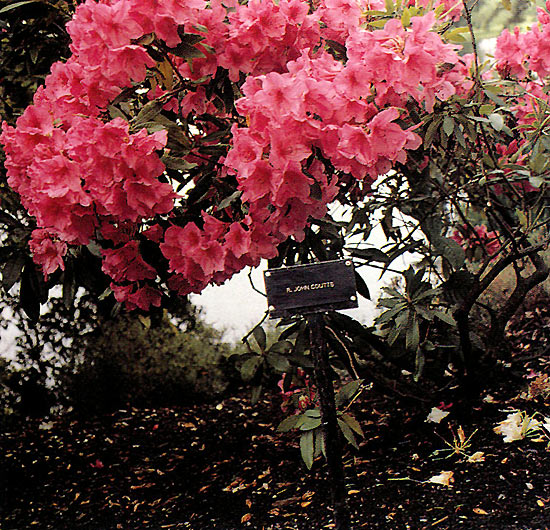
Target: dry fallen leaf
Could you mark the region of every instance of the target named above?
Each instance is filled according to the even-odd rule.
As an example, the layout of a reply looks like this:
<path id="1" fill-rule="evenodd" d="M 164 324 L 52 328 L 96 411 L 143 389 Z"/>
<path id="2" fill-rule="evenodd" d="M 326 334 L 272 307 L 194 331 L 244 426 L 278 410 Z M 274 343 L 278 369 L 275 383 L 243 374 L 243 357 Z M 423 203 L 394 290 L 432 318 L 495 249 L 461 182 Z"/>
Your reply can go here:
<path id="1" fill-rule="evenodd" d="M 481 462 L 485 461 L 485 457 L 483 452 L 482 451 L 478 451 L 468 457 L 468 462 L 470 463 L 474 463 Z"/>
<path id="2" fill-rule="evenodd" d="M 528 435 L 539 429 L 543 422 L 541 422 L 521 411 L 517 411 L 508 415 L 506 419 L 498 423 L 496 427 L 493 428 L 494 432 L 503 436 L 505 444 L 515 441 L 524 439 Z"/>
<path id="3" fill-rule="evenodd" d="M 479 515 L 488 515 L 488 512 L 480 508 L 475 508 L 474 507 L 473 512 Z"/>
<path id="4" fill-rule="evenodd" d="M 443 419 L 449 415 L 449 411 L 444 411 L 436 407 L 432 407 L 431 411 L 425 421 L 427 422 L 440 423 Z"/>
<path id="5" fill-rule="evenodd" d="M 426 482 L 433 483 L 443 485 L 448 487 L 452 487 L 452 482 L 454 482 L 454 473 L 451 471 L 444 471 L 437 475 L 432 477 Z"/>

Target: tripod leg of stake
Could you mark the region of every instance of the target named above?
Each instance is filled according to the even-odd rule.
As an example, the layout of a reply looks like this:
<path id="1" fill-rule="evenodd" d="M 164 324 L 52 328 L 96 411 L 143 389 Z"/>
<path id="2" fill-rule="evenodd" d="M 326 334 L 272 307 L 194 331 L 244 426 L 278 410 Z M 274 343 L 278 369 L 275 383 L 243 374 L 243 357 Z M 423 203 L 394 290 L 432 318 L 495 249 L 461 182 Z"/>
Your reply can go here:
<path id="1" fill-rule="evenodd" d="M 308 323 L 310 331 L 310 341 L 316 381 L 319 397 L 322 425 L 325 444 L 327 465 L 331 491 L 332 503 L 334 510 L 334 520 L 337 530 L 350 530 L 350 517 L 346 502 L 346 492 L 341 440 L 337 420 L 333 382 L 330 376 L 330 369 L 326 342 L 323 336 L 324 319 L 321 313 L 316 313 L 308 317 Z"/>

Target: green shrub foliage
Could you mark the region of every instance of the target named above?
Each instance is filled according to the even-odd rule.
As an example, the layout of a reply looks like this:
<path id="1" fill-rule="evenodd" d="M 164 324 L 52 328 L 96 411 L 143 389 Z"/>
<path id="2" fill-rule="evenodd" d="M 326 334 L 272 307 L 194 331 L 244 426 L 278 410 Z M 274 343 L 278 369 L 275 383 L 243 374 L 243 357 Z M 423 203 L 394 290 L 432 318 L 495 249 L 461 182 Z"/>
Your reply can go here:
<path id="1" fill-rule="evenodd" d="M 165 316 L 153 326 L 149 319 L 135 315 L 124 315 L 115 320 L 105 323 L 86 340 L 81 360 L 68 377 L 67 394 L 77 410 L 94 412 L 127 406 L 154 406 L 179 404 L 191 400 L 213 398 L 227 389 L 228 381 L 224 371 L 224 362 L 230 351 L 230 347 L 221 341 L 218 333 L 208 326 L 200 322 L 194 330 L 181 331 Z"/>

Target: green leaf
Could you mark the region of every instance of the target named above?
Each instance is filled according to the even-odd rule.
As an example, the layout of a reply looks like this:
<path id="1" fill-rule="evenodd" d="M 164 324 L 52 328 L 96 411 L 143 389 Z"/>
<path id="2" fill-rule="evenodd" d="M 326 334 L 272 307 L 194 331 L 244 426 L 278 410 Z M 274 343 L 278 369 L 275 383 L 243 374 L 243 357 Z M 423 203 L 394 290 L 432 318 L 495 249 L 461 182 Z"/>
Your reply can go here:
<path id="1" fill-rule="evenodd" d="M 318 457 L 322 454 L 326 456 L 325 442 L 324 437 L 324 433 L 322 429 L 317 429 L 313 431 L 314 435 L 314 444 L 315 446 L 314 457 Z"/>
<path id="2" fill-rule="evenodd" d="M 302 458 L 307 468 L 311 469 L 313 464 L 315 451 L 314 446 L 314 431 L 308 431 L 301 435 L 300 440 L 300 449 Z"/>
<path id="3" fill-rule="evenodd" d="M 163 103 L 157 100 L 153 100 L 144 105 L 136 117 L 133 121 L 136 127 L 147 122 L 151 122 L 162 111 Z"/>
<path id="4" fill-rule="evenodd" d="M 384 312 L 377 317 L 375 321 L 377 325 L 381 325 L 390 321 L 405 309 L 406 305 L 402 304 L 388 310 Z"/>
<path id="5" fill-rule="evenodd" d="M 424 138 L 424 147 L 427 148 L 431 145 L 435 138 L 435 136 L 441 124 L 443 117 L 441 116 L 435 116 L 431 122 L 428 126 Z"/>
<path id="6" fill-rule="evenodd" d="M 233 202 L 239 198 L 242 194 L 242 191 L 238 190 L 237 190 L 229 196 L 223 199 L 217 206 L 217 210 L 222 210 L 226 208 Z"/>
<path id="7" fill-rule="evenodd" d="M 257 372 L 260 366 L 263 362 L 263 358 L 260 356 L 255 356 L 246 360 L 241 367 L 240 371 L 242 379 L 247 382 L 253 379 Z"/>
<path id="8" fill-rule="evenodd" d="M 266 359 L 271 366 L 276 370 L 282 373 L 287 372 L 290 368 L 290 363 L 286 357 L 278 353 L 270 351 L 266 355 Z"/>
<path id="9" fill-rule="evenodd" d="M 405 28 L 409 26 L 410 25 L 411 17 L 411 10 L 408 8 L 403 10 L 403 12 L 401 16 L 401 22 L 403 27 Z"/>
<path id="10" fill-rule="evenodd" d="M 69 309 L 73 306 L 73 304 L 77 289 L 77 286 L 73 268 L 70 264 L 67 264 L 64 271 L 63 275 L 63 279 L 62 296 L 63 302 L 66 308 Z"/>
<path id="11" fill-rule="evenodd" d="M 41 0 L 27 0 L 25 1 L 17 2 L 9 5 L 1 9 L 0 8 L 0 13 L 3 13 L 17 8 L 27 4 L 34 3 L 42 3 Z"/>
<path id="12" fill-rule="evenodd" d="M 297 428 L 297 424 L 300 417 L 299 415 L 293 415 L 282 420 L 278 426 L 276 431 L 283 432 L 287 432 L 293 429 Z"/>
<path id="13" fill-rule="evenodd" d="M 251 404 L 254 405 L 258 403 L 263 388 L 262 385 L 257 385 L 252 388 L 251 397 Z"/>
<path id="14" fill-rule="evenodd" d="M 299 353 L 294 353 L 288 358 L 291 360 L 296 364 L 301 367 L 306 369 L 311 368 L 313 368 L 314 364 L 310 357 L 307 356 Z"/>
<path id="15" fill-rule="evenodd" d="M 484 91 L 486 96 L 490 99 L 500 107 L 506 107 L 507 105 L 505 101 L 501 98 L 499 96 L 502 92 L 500 88 L 495 86 L 486 86 Z"/>
<path id="16" fill-rule="evenodd" d="M 410 312 L 406 331 L 406 349 L 410 351 L 416 351 L 419 345 L 420 339 L 420 335 L 418 318 L 416 316 L 413 312 Z"/>
<path id="17" fill-rule="evenodd" d="M 194 46 L 186 42 L 182 42 L 174 48 L 170 49 L 170 53 L 178 57 L 182 58 L 186 60 L 190 60 L 194 58 L 202 58 L 206 55 L 200 50 Z"/>
<path id="18" fill-rule="evenodd" d="M 427 298 L 432 298 L 436 296 L 441 292 L 440 288 L 429 288 L 425 290 L 420 289 L 419 293 L 414 295 L 414 301 L 416 302 L 424 300 Z M 430 285 L 425 283 L 424 281 L 424 285 Z"/>
<path id="19" fill-rule="evenodd" d="M 300 330 L 296 338 L 293 351 L 296 354 L 302 354 L 309 350 L 310 341 L 309 336 L 309 332 L 307 328 L 303 327 Z"/>
<path id="20" fill-rule="evenodd" d="M 343 419 L 338 418 L 338 424 L 345 438 L 354 448 L 359 449 L 359 447 L 356 440 L 352 430 L 348 425 L 347 423 L 342 420 Z"/>
<path id="21" fill-rule="evenodd" d="M 466 140 L 463 133 L 462 126 L 458 124 L 456 124 L 455 128 L 455 132 L 454 132 L 456 139 L 462 148 L 466 149 L 467 145 L 466 144 Z"/>
<path id="22" fill-rule="evenodd" d="M 343 421 L 355 432 L 359 435 L 363 437 L 364 437 L 364 434 L 360 425 L 358 421 L 352 416 L 346 413 L 345 413 L 340 416 Z"/>
<path id="23" fill-rule="evenodd" d="M 161 159 L 161 162 L 169 169 L 177 170 L 178 171 L 187 172 L 196 167 L 196 164 L 187 162 L 185 159 L 164 154 Z"/>
<path id="24" fill-rule="evenodd" d="M 126 115 L 117 107 L 113 105 L 108 105 L 107 109 L 111 118 L 111 119 L 120 118 L 125 119 L 123 120 L 128 121 L 128 119 Z"/>
<path id="25" fill-rule="evenodd" d="M 380 250 L 375 248 L 345 248 L 352 256 L 363 259 L 369 262 L 372 261 L 377 262 L 388 263 L 392 260 L 387 254 Z"/>
<path id="26" fill-rule="evenodd" d="M 415 372 L 413 378 L 415 382 L 418 382 L 423 372 L 425 363 L 425 356 L 423 351 L 420 347 L 417 351 L 415 361 Z"/>
<path id="27" fill-rule="evenodd" d="M 484 115 L 488 115 L 493 113 L 495 109 L 495 105 L 489 104 L 482 104 L 479 109 L 479 113 Z"/>
<path id="28" fill-rule="evenodd" d="M 305 410 L 304 415 L 311 418 L 320 418 L 321 416 L 320 410 L 317 408 L 313 409 Z"/>
<path id="29" fill-rule="evenodd" d="M 385 19 L 377 19 L 379 20 L 369 21 L 368 23 L 369 27 L 373 27 L 377 29 L 382 29 L 385 27 L 386 23 L 389 20 Z"/>
<path id="30" fill-rule="evenodd" d="M 442 321 L 452 326 L 456 326 L 457 324 L 455 320 L 451 314 L 447 312 L 438 310 L 436 310 L 433 315 Z"/>
<path id="31" fill-rule="evenodd" d="M 443 36 L 446 41 L 456 44 L 460 44 L 466 41 L 462 33 L 467 33 L 470 29 L 467 27 L 457 27 L 449 30 L 444 33 Z"/>
<path id="32" fill-rule="evenodd" d="M 367 285 L 361 276 L 357 271 L 353 271 L 355 272 L 355 278 L 356 282 L 357 290 L 358 293 L 365 298 L 370 300 L 371 298 L 370 292 Z"/>
<path id="33" fill-rule="evenodd" d="M 256 326 L 253 331 L 252 333 L 257 344 L 262 352 L 265 351 L 267 343 L 267 337 L 264 329 L 260 326 Z"/>
<path id="34" fill-rule="evenodd" d="M 10 259 L 3 265 L 2 270 L 2 286 L 6 292 L 10 290 L 13 285 L 18 281 L 21 275 L 25 261 L 25 256 L 21 253 L 16 253 L 10 257 Z"/>
<path id="35" fill-rule="evenodd" d="M 454 119 L 449 116 L 445 116 L 444 120 L 443 121 L 443 129 L 445 133 L 447 136 L 451 136 L 453 134 L 455 126 L 455 122 Z"/>
<path id="36" fill-rule="evenodd" d="M 447 259 L 454 270 L 458 270 L 464 265 L 465 259 L 465 251 L 457 242 L 452 239 L 443 237 L 440 237 L 434 241 L 433 240 L 434 250 Z"/>
<path id="37" fill-rule="evenodd" d="M 313 418 L 306 416 L 305 415 L 305 419 L 298 428 L 302 431 L 309 431 L 318 428 L 321 424 L 321 418 Z"/>
<path id="38" fill-rule="evenodd" d="M 353 399 L 359 391 L 363 383 L 363 379 L 359 379 L 349 382 L 341 388 L 335 397 L 336 406 L 337 408 L 347 403 Z"/>
<path id="39" fill-rule="evenodd" d="M 279 340 L 278 342 L 274 343 L 271 347 L 269 351 L 279 353 L 286 354 L 290 352 L 292 350 L 293 346 L 292 342 L 291 342 L 287 340 Z"/>

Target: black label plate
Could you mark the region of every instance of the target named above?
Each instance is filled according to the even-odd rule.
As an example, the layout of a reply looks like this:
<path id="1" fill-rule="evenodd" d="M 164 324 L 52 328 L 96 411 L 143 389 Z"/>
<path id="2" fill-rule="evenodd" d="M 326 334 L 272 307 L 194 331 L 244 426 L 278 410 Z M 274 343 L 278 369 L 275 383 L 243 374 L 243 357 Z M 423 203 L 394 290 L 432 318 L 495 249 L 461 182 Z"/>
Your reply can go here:
<path id="1" fill-rule="evenodd" d="M 340 260 L 272 269 L 264 271 L 264 278 L 269 307 L 269 318 L 277 318 L 306 313 L 321 312 L 358 307 L 355 274 L 353 264 L 350 259 Z"/>

